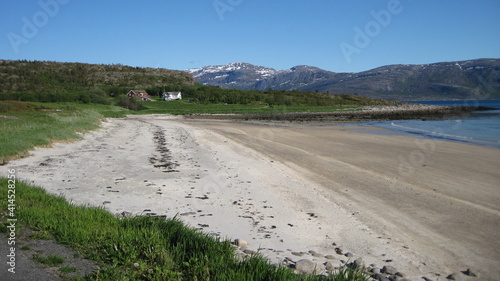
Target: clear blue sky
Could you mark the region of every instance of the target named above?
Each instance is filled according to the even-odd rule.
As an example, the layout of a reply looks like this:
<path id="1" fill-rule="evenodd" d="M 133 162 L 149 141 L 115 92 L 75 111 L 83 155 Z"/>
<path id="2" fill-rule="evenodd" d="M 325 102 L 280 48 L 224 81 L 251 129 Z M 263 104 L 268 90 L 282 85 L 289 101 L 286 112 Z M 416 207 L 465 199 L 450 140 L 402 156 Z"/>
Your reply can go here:
<path id="1" fill-rule="evenodd" d="M 483 58 L 500 58 L 500 1 L 494 0 L 304 0 L 127 0 L 26 0 L 10 1 L 0 3 L 0 59 L 20 59 L 131 65 L 184 70 L 190 68 L 234 62 L 246 62 L 283 70 L 298 65 L 310 65 L 337 72 L 350 72 L 367 70 L 387 64 L 415 64 Z"/>

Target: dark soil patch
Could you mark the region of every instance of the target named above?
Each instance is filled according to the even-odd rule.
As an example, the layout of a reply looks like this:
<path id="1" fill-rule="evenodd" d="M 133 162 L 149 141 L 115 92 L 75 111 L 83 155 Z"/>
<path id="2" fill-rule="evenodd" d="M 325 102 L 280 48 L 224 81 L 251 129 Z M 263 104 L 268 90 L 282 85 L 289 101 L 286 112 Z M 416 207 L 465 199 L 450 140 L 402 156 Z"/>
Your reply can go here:
<path id="1" fill-rule="evenodd" d="M 98 266 L 93 262 L 83 258 L 81 254 L 73 250 L 66 246 L 59 244 L 52 240 L 43 240 L 33 239 L 35 232 L 28 229 L 22 229 L 16 238 L 16 245 L 8 245 L 6 234 L 0 233 L 0 240 L 3 241 L 0 245 L 0 262 L 2 265 L 0 269 L 0 280 L 23 280 L 51 280 L 55 281 L 62 280 L 78 280 L 98 270 Z M 6 263 L 9 261 L 7 255 L 11 254 L 10 247 L 15 247 L 15 274 L 7 270 L 12 267 Z M 45 261 L 50 261 L 58 259 L 58 263 L 42 262 Z"/>

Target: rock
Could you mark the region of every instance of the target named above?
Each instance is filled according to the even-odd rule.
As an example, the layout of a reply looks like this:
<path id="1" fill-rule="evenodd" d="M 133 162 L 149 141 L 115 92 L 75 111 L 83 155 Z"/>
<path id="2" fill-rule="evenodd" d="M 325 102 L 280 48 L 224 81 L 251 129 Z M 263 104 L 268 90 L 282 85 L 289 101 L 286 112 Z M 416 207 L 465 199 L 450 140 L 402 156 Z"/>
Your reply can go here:
<path id="1" fill-rule="evenodd" d="M 326 262 L 325 264 L 326 270 L 331 272 L 336 270 L 338 268 L 331 262 Z"/>
<path id="2" fill-rule="evenodd" d="M 400 277 L 404 277 L 402 278 L 406 277 L 406 274 L 405 274 L 401 272 L 397 272 L 394 274 Z"/>
<path id="3" fill-rule="evenodd" d="M 243 253 L 247 254 L 248 255 L 253 255 L 257 254 L 257 252 L 249 249 L 245 249 L 244 251 L 243 249 Z"/>
<path id="4" fill-rule="evenodd" d="M 463 273 L 468 276 L 472 277 L 476 277 L 478 276 L 477 273 L 469 268 L 470 269 L 468 269 L 465 271 Z"/>
<path id="5" fill-rule="evenodd" d="M 378 274 L 373 274 L 371 277 L 376 280 L 379 281 L 389 281 L 389 279 L 384 275 L 380 273 L 376 273 Z"/>
<path id="6" fill-rule="evenodd" d="M 242 239 L 235 239 L 233 243 L 235 245 L 241 248 L 244 247 L 248 247 L 249 245 L 250 244 L 246 241 Z"/>
<path id="7" fill-rule="evenodd" d="M 391 281 L 400 281 L 401 279 L 402 278 L 396 275 L 391 275 L 387 278 Z"/>
<path id="8" fill-rule="evenodd" d="M 131 217 L 132 215 L 132 213 L 127 211 L 124 211 L 120 214 L 124 217 Z"/>
<path id="9" fill-rule="evenodd" d="M 358 269 L 366 267 L 365 266 L 365 264 L 363 260 L 361 259 L 363 258 L 359 258 L 357 259 L 352 263 L 353 267 Z"/>
<path id="10" fill-rule="evenodd" d="M 377 274 L 381 273 L 380 268 L 375 267 L 371 269 L 371 271 L 373 274 Z"/>
<path id="11" fill-rule="evenodd" d="M 319 274 L 323 272 L 324 270 L 322 267 L 308 259 L 303 259 L 298 261 L 295 265 L 295 269 L 299 272 L 303 274 Z"/>
<path id="12" fill-rule="evenodd" d="M 463 274 L 459 272 L 454 272 L 456 273 L 453 273 L 447 276 L 446 278 L 450 280 L 463 281 L 464 279 Z"/>
<path id="13" fill-rule="evenodd" d="M 433 280 L 424 276 L 424 277 L 421 278 L 424 279 L 426 281 L 433 281 Z"/>
<path id="14" fill-rule="evenodd" d="M 241 262 L 244 261 L 247 256 L 246 254 L 240 251 L 238 251 L 237 253 L 236 251 L 235 257 L 237 260 Z"/>
<path id="15" fill-rule="evenodd" d="M 315 257 L 323 257 L 323 255 L 311 250 L 312 251 L 309 251 L 310 254 Z"/>
<path id="16" fill-rule="evenodd" d="M 335 256 L 331 255 L 327 255 L 323 258 L 325 258 L 329 260 L 334 260 L 335 258 Z"/>
<path id="17" fill-rule="evenodd" d="M 354 255 L 352 253 L 349 252 L 345 254 L 343 255 L 349 258 L 353 257 Z"/>
<path id="18" fill-rule="evenodd" d="M 384 266 L 381 271 L 383 273 L 385 273 L 389 275 L 393 275 L 397 273 L 398 272 L 396 268 L 392 266 Z"/>
<path id="19" fill-rule="evenodd" d="M 291 252 L 292 255 L 298 256 L 302 256 L 305 254 L 302 252 Z"/>

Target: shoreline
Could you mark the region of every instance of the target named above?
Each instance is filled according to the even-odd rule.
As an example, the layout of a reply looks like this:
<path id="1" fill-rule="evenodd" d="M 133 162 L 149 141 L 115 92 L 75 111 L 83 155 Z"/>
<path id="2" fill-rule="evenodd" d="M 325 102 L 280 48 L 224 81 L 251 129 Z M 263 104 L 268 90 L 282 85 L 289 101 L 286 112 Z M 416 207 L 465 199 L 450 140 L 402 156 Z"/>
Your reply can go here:
<path id="1" fill-rule="evenodd" d="M 194 114 L 186 115 L 185 118 L 192 119 L 214 119 L 219 120 L 266 121 L 289 122 L 356 122 L 401 120 L 439 118 L 462 115 L 477 111 L 491 110 L 490 108 L 473 106 L 441 106 L 417 104 L 405 104 L 394 106 L 373 106 L 365 107 L 360 110 L 355 110 L 324 112 L 294 112 L 272 113 L 238 114 Z"/>
<path id="2" fill-rule="evenodd" d="M 432 278 L 437 274 L 446 275 L 472 267 L 491 280 L 498 273 L 493 265 L 500 259 L 494 245 L 489 245 L 489 251 L 471 248 L 475 239 L 485 239 L 475 234 L 467 240 L 458 221 L 447 222 L 451 232 L 460 234 L 442 245 L 446 235 L 434 229 L 440 225 L 439 216 L 449 216 L 450 220 L 464 214 L 467 222 L 478 213 L 484 222 L 499 223 L 498 192 L 492 185 L 499 177 L 493 160 L 499 151 L 459 144 L 433 145 L 422 141 L 420 148 L 411 138 L 366 135 L 344 127 L 330 128 L 308 124 L 276 124 L 272 126 L 220 120 L 198 120 L 170 116 L 154 115 L 108 120 L 101 130 L 85 135 L 84 140 L 68 144 L 55 144 L 54 148 L 36 149 L 31 156 L 0 167 L 0 172 L 15 166 L 22 179 L 81 204 L 104 205 L 111 213 L 176 216 L 192 226 L 223 238 L 242 239 L 251 243 L 246 252 L 258 251 L 273 261 L 310 259 L 320 264 L 327 261 L 339 264 L 362 257 L 367 265 L 374 264 L 378 267 L 392 265 L 406 273 L 410 279 L 417 280 L 424 276 Z M 467 177 L 467 164 L 457 171 L 442 164 L 453 165 L 459 159 L 477 154 L 471 161 L 478 164 L 471 180 L 480 183 L 481 191 L 454 190 L 448 183 L 437 191 L 431 189 L 433 179 L 444 185 L 443 178 Z M 423 153 L 426 162 L 413 166 L 414 172 L 401 174 L 399 156 L 410 157 L 414 151 Z M 177 166 L 166 169 L 151 162 L 151 158 L 164 159 Z M 405 198 L 415 198 L 425 201 L 426 206 L 411 206 Z M 428 213 L 436 208 L 450 203 L 454 214 L 444 208 L 442 213 Z M 481 163 L 481 158 L 493 161 L 490 168 Z M 495 240 L 491 227 L 484 230 Z M 481 177 L 481 170 L 487 172 L 489 177 Z M 374 187 L 380 195 L 372 198 Z M 422 184 L 419 176 L 429 176 Z M 457 151 L 461 154 L 455 159 L 452 154 Z M 400 205 L 402 212 L 392 212 Z M 480 261 L 487 254 L 488 262 Z M 346 257 L 348 251 L 355 256 Z"/>

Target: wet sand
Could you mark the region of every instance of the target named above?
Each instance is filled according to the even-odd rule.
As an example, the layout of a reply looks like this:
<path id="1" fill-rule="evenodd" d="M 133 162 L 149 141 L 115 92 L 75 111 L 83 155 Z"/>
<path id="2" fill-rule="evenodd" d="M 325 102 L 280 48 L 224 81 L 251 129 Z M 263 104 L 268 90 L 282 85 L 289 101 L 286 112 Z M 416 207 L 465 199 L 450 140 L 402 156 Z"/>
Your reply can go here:
<path id="1" fill-rule="evenodd" d="M 443 279 L 448 274 L 471 268 L 480 273 L 480 280 L 494 280 L 500 273 L 500 150 L 460 143 L 358 132 L 356 128 L 324 124 L 252 123 L 217 120 L 186 120 L 181 117 L 161 116 L 143 116 L 109 120 L 101 130 L 85 135 L 84 140 L 69 144 L 55 144 L 53 148 L 36 149 L 31 156 L 0 167 L 0 175 L 6 174 L 7 169 L 16 168 L 19 177 L 57 194 L 63 194 L 75 203 L 103 205 L 113 213 L 177 216 L 192 226 L 221 237 L 244 239 L 250 243 L 249 249 L 259 251 L 276 263 L 286 258 L 295 260 L 308 258 L 322 264 L 326 259 L 307 254 L 310 250 L 325 255 L 335 255 L 339 264 L 350 259 L 335 252 L 339 249 L 355 254 L 350 260 L 361 257 L 369 264 L 394 266 L 414 280 L 424 277 Z M 156 165 L 162 159 L 170 165 Z M 307 253 L 300 257 L 291 252 Z"/>

